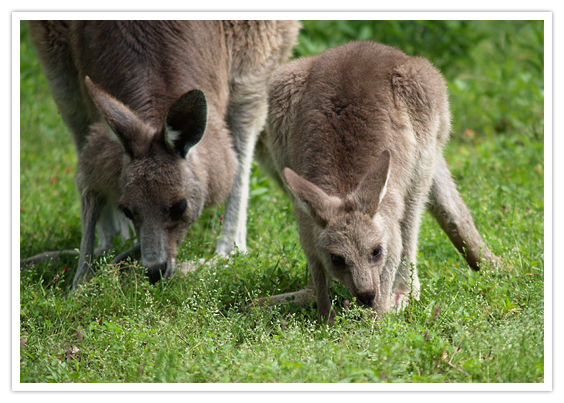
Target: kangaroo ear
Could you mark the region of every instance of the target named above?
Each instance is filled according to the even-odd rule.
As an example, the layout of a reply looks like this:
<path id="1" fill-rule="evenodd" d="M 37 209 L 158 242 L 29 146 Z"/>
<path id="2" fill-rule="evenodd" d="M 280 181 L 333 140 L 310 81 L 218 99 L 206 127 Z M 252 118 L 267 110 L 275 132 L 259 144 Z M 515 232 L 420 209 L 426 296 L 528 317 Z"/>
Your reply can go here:
<path id="1" fill-rule="evenodd" d="M 388 180 L 390 173 L 390 164 L 391 154 L 389 150 L 385 150 L 378 158 L 376 162 L 371 167 L 359 184 L 352 196 L 356 199 L 365 213 L 372 217 L 376 214 L 380 203 L 386 193 Z"/>
<path id="2" fill-rule="evenodd" d="M 165 124 L 165 138 L 166 144 L 182 158 L 185 158 L 189 150 L 199 142 L 204 135 L 207 123 L 207 117 L 208 111 L 206 98 L 203 92 L 196 89 L 188 92 L 181 96 L 171 107 L 166 115 Z"/>
<path id="3" fill-rule="evenodd" d="M 289 168 L 285 168 L 283 174 L 289 189 L 295 198 L 300 208 L 311 217 L 313 218 L 316 223 L 322 227 L 326 226 L 333 212 L 340 203 L 340 199 L 327 195 L 324 191 L 314 184 L 301 177 Z"/>
<path id="4" fill-rule="evenodd" d="M 121 102 L 114 98 L 104 91 L 87 76 L 85 80 L 88 90 L 94 101 L 110 127 L 113 133 L 117 136 L 117 140 L 121 143 L 128 155 L 133 158 L 144 153 L 148 148 L 153 135 L 153 130 L 140 119 L 137 115 Z"/>

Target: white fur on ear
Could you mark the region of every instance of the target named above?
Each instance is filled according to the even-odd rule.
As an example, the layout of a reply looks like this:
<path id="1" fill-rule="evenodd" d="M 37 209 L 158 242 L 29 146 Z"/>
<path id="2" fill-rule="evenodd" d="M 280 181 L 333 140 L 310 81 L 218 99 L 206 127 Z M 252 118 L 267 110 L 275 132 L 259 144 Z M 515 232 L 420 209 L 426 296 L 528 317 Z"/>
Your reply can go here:
<path id="1" fill-rule="evenodd" d="M 295 172 L 288 168 L 284 168 L 284 176 L 286 184 L 286 187 L 290 192 L 293 196 L 295 200 L 297 205 L 302 211 L 311 216 L 313 216 L 314 212 L 311 205 L 307 204 L 300 193 L 295 188 L 301 179 Z M 293 185 L 295 181 L 296 185 Z"/>
<path id="2" fill-rule="evenodd" d="M 169 149 L 174 149 L 175 145 L 175 143 L 179 138 L 181 134 L 181 132 L 177 130 L 173 130 L 169 125 L 165 125 L 165 139 L 167 146 L 171 148 Z"/>
<path id="3" fill-rule="evenodd" d="M 129 155 L 128 154 L 122 141 L 122 140 L 110 126 L 107 122 L 108 121 L 104 120 L 104 125 L 106 130 L 107 136 L 110 140 L 118 144 L 123 151 L 125 155 Z"/>
<path id="4" fill-rule="evenodd" d="M 391 169 L 388 169 L 386 179 L 384 184 L 380 192 L 379 197 L 379 205 L 387 192 L 387 186 L 390 175 Z"/>
<path id="5" fill-rule="evenodd" d="M 293 195 L 297 203 L 298 207 L 311 217 L 315 222 L 324 227 L 331 217 L 334 207 L 340 204 L 341 200 L 337 197 L 327 195 L 324 191 L 314 184 L 303 178 L 289 168 L 285 168 L 283 174 L 288 188 Z"/>
<path id="6" fill-rule="evenodd" d="M 200 142 L 205 134 L 206 130 L 208 115 L 208 110 L 207 101 L 205 95 L 201 90 L 194 89 L 185 93 L 173 103 L 171 107 L 167 111 L 164 123 L 164 140 L 170 150 L 175 152 L 182 158 L 186 158 L 190 149 Z"/>
<path id="7" fill-rule="evenodd" d="M 112 128 L 104 121 L 107 128 L 108 138 L 113 141 L 114 141 L 119 144 L 123 147 L 122 141 L 121 140 Z"/>
<path id="8" fill-rule="evenodd" d="M 301 210 L 313 218 L 315 213 L 311 206 L 306 203 L 300 196 L 293 191 L 291 187 L 288 187 L 290 191 L 293 195 L 297 205 Z"/>
<path id="9" fill-rule="evenodd" d="M 378 207 L 383 199 L 387 191 L 387 186 L 390 175 L 391 168 L 390 164 L 391 154 L 388 150 L 384 150 L 373 165 L 369 169 L 358 185 L 357 189 L 347 196 L 353 199 L 359 206 L 362 211 L 371 217 L 375 215 L 378 210 Z"/>

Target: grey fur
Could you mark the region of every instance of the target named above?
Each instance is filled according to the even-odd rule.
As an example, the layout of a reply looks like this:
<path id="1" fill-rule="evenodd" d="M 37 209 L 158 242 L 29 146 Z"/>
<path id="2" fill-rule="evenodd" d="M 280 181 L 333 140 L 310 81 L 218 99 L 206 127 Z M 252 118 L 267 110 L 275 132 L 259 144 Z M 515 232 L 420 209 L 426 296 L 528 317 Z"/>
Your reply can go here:
<path id="1" fill-rule="evenodd" d="M 380 314 L 405 307 L 410 293 L 419 299 L 420 285 L 416 269 L 417 239 L 422 211 L 427 206 L 473 269 L 477 270 L 483 261 L 501 262 L 487 248 L 475 227 L 471 216 L 455 187 L 442 154 L 443 147 L 449 137 L 450 121 L 446 84 L 441 74 L 425 59 L 407 56 L 399 50 L 373 42 L 353 42 L 327 51 L 320 55 L 297 60 L 279 68 L 271 79 L 269 91 L 269 115 L 266 129 L 257 146 L 257 157 L 261 164 L 287 191 L 293 201 L 299 225 L 301 242 L 310 268 L 310 287 L 315 289 L 318 311 L 323 319 L 333 320 L 328 284 L 331 279 L 341 281 L 358 302 Z M 300 298 L 310 294 L 298 290 Z M 270 298 L 277 303 L 282 298 Z"/>
<path id="2" fill-rule="evenodd" d="M 172 275 L 177 248 L 191 223 L 197 219 L 206 206 L 219 205 L 227 198 L 223 232 L 215 251 L 221 254 L 246 250 L 246 214 L 251 157 L 257 137 L 265 122 L 267 81 L 274 68 L 289 57 L 300 27 L 296 21 L 29 21 L 29 28 L 32 40 L 63 119 L 71 132 L 79 159 L 77 178 L 82 207 L 82 237 L 78 270 L 73 285 L 73 289 L 90 276 L 96 226 L 99 240 L 98 253 L 109 250 L 116 235 L 126 238 L 130 235 L 128 221 L 117 209 L 119 204 L 131 216 L 141 244 L 142 263 L 148 267 L 153 281 L 164 271 L 164 278 Z"/>

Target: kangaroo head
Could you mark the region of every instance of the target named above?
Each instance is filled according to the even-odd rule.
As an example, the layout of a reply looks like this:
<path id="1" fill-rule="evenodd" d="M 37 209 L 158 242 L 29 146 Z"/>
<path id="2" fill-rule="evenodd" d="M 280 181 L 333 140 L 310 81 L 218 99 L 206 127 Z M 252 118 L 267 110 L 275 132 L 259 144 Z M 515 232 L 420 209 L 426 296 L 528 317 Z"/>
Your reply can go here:
<path id="1" fill-rule="evenodd" d="M 162 277 L 167 278 L 173 274 L 178 245 L 184 238 L 189 227 L 202 213 L 205 201 L 204 191 L 192 168 L 192 160 L 191 155 L 196 153 L 195 147 L 204 136 L 207 120 L 207 105 L 205 95 L 199 90 L 192 90 L 181 96 L 167 111 L 162 127 L 156 128 L 144 121 L 134 112 L 122 103 L 109 95 L 87 77 L 86 82 L 93 99 L 107 122 L 116 141 L 124 148 L 124 164 L 121 175 L 119 208 L 133 223 L 141 246 L 142 256 L 141 264 L 147 268 L 151 282 L 155 282 Z"/>
<path id="2" fill-rule="evenodd" d="M 375 309 L 381 288 L 380 278 L 387 259 L 387 241 L 388 237 L 384 217 L 378 213 L 378 207 L 385 194 L 390 170 L 390 152 L 385 150 L 376 162 L 368 171 L 355 190 L 343 197 L 329 195 L 312 183 L 299 176 L 287 167 L 284 171 L 285 179 L 298 205 L 313 221 L 313 239 L 304 243 L 315 249 L 314 253 L 322 263 L 328 277 L 340 281 L 346 286 L 352 297 L 356 298 L 358 303 Z"/>

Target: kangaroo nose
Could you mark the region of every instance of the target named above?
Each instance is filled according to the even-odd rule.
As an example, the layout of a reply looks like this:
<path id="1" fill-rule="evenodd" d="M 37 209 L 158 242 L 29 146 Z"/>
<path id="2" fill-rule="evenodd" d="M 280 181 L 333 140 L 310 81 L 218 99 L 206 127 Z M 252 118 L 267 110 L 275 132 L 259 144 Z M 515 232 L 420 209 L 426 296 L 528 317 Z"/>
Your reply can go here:
<path id="1" fill-rule="evenodd" d="M 167 269 L 167 262 L 164 263 L 156 265 L 153 265 L 147 269 L 147 274 L 150 284 L 154 284 L 161 280 L 164 276 Z"/>
<path id="2" fill-rule="evenodd" d="M 356 296 L 359 302 L 366 306 L 372 306 L 375 298 L 376 294 L 375 290 L 366 290 L 368 291 L 359 292 Z"/>

